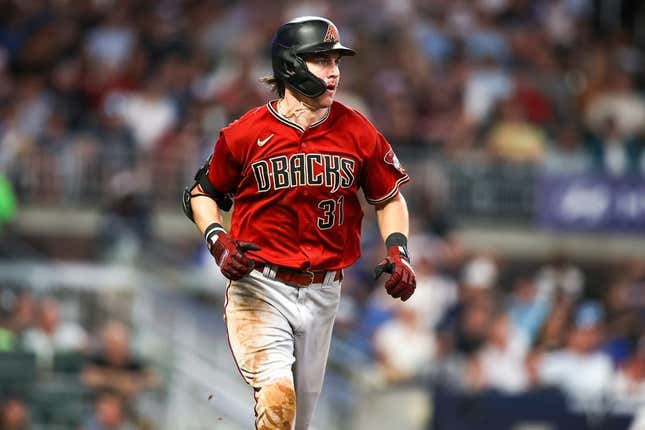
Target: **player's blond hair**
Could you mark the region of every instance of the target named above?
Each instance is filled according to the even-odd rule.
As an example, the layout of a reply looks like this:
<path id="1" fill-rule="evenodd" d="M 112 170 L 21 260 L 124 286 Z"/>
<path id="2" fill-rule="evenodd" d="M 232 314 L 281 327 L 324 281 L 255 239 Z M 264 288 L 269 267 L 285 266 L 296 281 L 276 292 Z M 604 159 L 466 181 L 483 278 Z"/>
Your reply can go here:
<path id="1" fill-rule="evenodd" d="M 267 76 L 260 78 L 260 82 L 270 86 L 272 92 L 276 93 L 280 98 L 284 97 L 285 91 L 285 85 L 283 81 L 272 76 Z"/>

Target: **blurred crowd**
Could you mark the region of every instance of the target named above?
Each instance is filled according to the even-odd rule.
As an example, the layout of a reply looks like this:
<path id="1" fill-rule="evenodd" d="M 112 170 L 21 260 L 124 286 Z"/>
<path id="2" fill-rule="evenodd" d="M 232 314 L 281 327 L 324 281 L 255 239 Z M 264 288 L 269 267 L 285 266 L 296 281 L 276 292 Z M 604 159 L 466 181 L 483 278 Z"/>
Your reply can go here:
<path id="1" fill-rule="evenodd" d="M 645 261 L 637 259 L 599 263 L 577 262 L 561 254 L 525 262 L 487 252 L 466 251 L 451 228 L 437 233 L 418 232 L 410 237 L 410 252 L 417 276 L 417 290 L 411 299 L 404 303 L 392 300 L 372 279 L 372 270 L 383 247 L 379 243 L 368 247 L 368 252 L 355 267 L 348 271 L 343 286 L 343 293 L 335 335 L 361 350 L 364 356 L 348 367 L 360 368 L 365 382 L 375 389 L 423 383 L 468 395 L 492 393 L 515 396 L 547 389 L 557 389 L 565 397 L 571 410 L 583 414 L 645 414 Z M 534 408 L 543 407 L 536 401 Z"/>
<path id="2" fill-rule="evenodd" d="M 133 346 L 132 331 L 125 322 L 110 318 L 94 328 L 74 313 L 64 311 L 73 301 L 51 295 L 36 294 L 29 289 L 6 285 L 1 285 L 0 290 L 0 376 L 0 430 L 43 430 L 59 424 L 84 430 L 140 430 L 150 428 L 149 417 L 141 416 L 137 403 L 141 395 L 161 387 L 161 377 Z"/>
<path id="3" fill-rule="evenodd" d="M 293 1 L 155 0 L 0 0 L 0 233 L 16 212 L 16 202 L 57 205 L 82 201 L 101 202 L 106 218 L 97 239 L 104 252 L 128 260 L 150 236 L 151 196 L 165 193 L 175 209 L 178 193 L 209 153 L 220 129 L 252 107 L 275 97 L 258 79 L 271 74 L 269 45 L 274 31 L 282 23 L 298 15 L 326 15 L 338 25 L 343 43 L 357 50 L 357 57 L 343 59 L 338 99 L 360 110 L 379 127 L 399 153 L 435 156 L 460 162 L 502 162 L 539 169 L 549 174 L 645 175 L 645 5 L 637 0 L 367 0 L 359 2 L 332 0 Z M 377 232 L 365 231 L 364 257 L 347 275 L 335 332 L 368 356 L 367 379 L 379 387 L 427 379 L 467 392 L 499 391 L 518 394 L 544 386 L 557 386 L 582 410 L 636 411 L 645 407 L 645 262 L 618 261 L 596 279 L 597 273 L 561 256 L 518 270 L 498 255 L 467 253 L 449 225 L 424 198 L 411 198 L 414 228 L 410 246 L 420 287 L 405 307 L 389 299 L 371 279 L 371 270 L 383 251 Z M 20 293 L 0 320 L 0 350 L 33 352 L 39 372 L 51 372 L 60 353 L 77 352 L 82 358 L 81 385 L 94 393 L 95 404 L 83 423 L 85 430 L 137 427 L 136 417 L 128 415 L 129 397 L 158 384 L 158 378 L 131 352 L 128 327 L 116 321 L 92 330 L 76 321 L 62 321 L 56 300 Z M 22 429 L 30 399 L 5 393 L 0 416 L 0 429 Z M 3 289 L 0 302 L 12 296 Z"/>
<path id="4" fill-rule="evenodd" d="M 106 216 L 98 241 L 102 257 L 129 259 L 151 235 L 150 216 L 159 203 L 175 210 L 181 190 L 210 152 L 220 129 L 250 108 L 275 97 L 259 79 L 271 74 L 270 41 L 276 28 L 291 17 L 308 14 L 328 16 L 339 25 L 343 42 L 357 50 L 358 56 L 344 59 L 338 99 L 362 111 L 386 135 L 404 161 L 437 157 L 466 165 L 499 162 L 556 175 L 593 173 L 613 176 L 642 175 L 645 170 L 645 110 L 644 87 L 645 6 L 634 0 L 489 0 L 461 1 L 369 0 L 354 4 L 334 0 L 288 1 L 108 0 L 0 1 L 0 231 L 16 217 L 16 204 L 99 206 Z M 417 204 L 413 211 L 423 216 L 428 209 Z"/>
<path id="5" fill-rule="evenodd" d="M 339 26 L 344 42 L 360 54 L 344 61 L 339 99 L 366 113 L 400 151 L 410 149 L 458 159 L 496 160 L 543 167 L 551 173 L 604 172 L 614 175 L 641 174 L 645 168 L 644 143 L 645 105 L 642 90 L 645 7 L 638 1 L 547 0 L 541 2 L 525 0 L 429 1 L 370 0 L 352 4 L 335 0 L 287 1 L 110 0 L 0 1 L 0 172 L 25 185 L 38 176 L 45 189 L 37 195 L 38 201 L 74 201 L 86 193 L 128 192 L 108 180 L 94 188 L 83 187 L 105 173 L 108 178 L 126 171 L 144 178 L 127 186 L 159 190 L 185 181 L 211 150 L 219 129 L 249 109 L 273 97 L 258 79 L 271 73 L 269 45 L 276 27 L 296 15 L 315 14 L 331 17 Z"/>

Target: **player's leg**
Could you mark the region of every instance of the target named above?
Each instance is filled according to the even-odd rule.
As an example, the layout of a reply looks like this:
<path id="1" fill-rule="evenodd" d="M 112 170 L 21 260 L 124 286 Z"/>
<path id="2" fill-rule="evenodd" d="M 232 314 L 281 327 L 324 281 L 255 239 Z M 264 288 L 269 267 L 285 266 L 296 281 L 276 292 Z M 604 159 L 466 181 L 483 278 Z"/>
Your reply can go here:
<path id="1" fill-rule="evenodd" d="M 296 413 L 296 403 L 292 370 L 294 359 L 293 332 L 289 323 L 283 312 L 279 311 L 277 305 L 285 299 L 284 294 L 290 290 L 277 290 L 260 276 L 249 276 L 237 281 L 232 281 L 227 289 L 225 316 L 229 343 L 238 368 L 245 381 L 254 388 L 256 404 L 256 429 L 261 430 L 273 429 L 280 430 L 292 430 Z"/>
<path id="2" fill-rule="evenodd" d="M 296 392 L 297 413 L 295 430 L 307 430 L 321 392 L 332 333 L 333 325 L 340 298 L 340 280 L 325 288 L 318 286 L 300 289 L 301 297 L 298 302 L 304 315 L 302 327 L 298 327 L 295 333 L 296 338 L 295 347 L 296 361 L 294 367 L 294 373 Z"/>
<path id="3" fill-rule="evenodd" d="M 260 387 L 255 389 L 255 397 L 256 405 L 255 410 L 256 420 L 255 425 L 257 430 L 293 430 L 296 413 L 296 396 L 292 377 L 284 377 L 265 384 Z"/>

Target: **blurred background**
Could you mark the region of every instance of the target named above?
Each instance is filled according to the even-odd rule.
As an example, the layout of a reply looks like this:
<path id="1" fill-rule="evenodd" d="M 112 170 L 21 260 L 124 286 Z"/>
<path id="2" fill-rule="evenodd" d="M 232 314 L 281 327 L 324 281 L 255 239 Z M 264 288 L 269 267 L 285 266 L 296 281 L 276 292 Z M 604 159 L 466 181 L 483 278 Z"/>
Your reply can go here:
<path id="1" fill-rule="evenodd" d="M 277 26 L 294 17 L 308 14 L 328 16 L 339 26 L 343 42 L 360 53 L 343 61 L 339 99 L 365 113 L 388 138 L 414 180 L 403 188 L 412 216 L 410 251 L 418 278 L 418 292 L 404 306 L 385 295 L 370 273 L 385 251 L 369 207 L 363 233 L 363 258 L 346 273 L 323 395 L 314 420 L 314 429 L 554 430 L 559 429 L 645 429 L 645 105 L 644 90 L 645 4 L 637 0 L 366 0 L 362 1 L 0 0 L 0 430 L 249 429 L 253 421 L 252 393 L 238 375 L 228 349 L 222 317 L 225 283 L 194 226 L 180 213 L 180 192 L 211 151 L 219 129 L 249 109 L 274 97 L 257 80 L 270 73 L 270 40 Z"/>

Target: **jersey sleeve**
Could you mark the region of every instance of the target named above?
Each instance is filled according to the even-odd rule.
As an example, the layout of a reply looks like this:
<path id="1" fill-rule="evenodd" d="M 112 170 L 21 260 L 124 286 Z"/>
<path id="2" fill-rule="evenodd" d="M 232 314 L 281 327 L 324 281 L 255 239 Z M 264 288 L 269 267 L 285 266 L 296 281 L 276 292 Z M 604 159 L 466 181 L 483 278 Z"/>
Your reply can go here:
<path id="1" fill-rule="evenodd" d="M 383 135 L 377 132 L 376 135 L 376 143 L 374 149 L 368 156 L 362 172 L 361 182 L 367 202 L 373 205 L 381 204 L 394 197 L 398 193 L 400 185 L 409 181 L 410 179 L 404 167 L 400 162 L 389 144 Z"/>
<path id="2" fill-rule="evenodd" d="M 235 158 L 224 135 L 222 133 L 215 145 L 213 155 L 211 158 L 208 171 L 208 178 L 212 185 L 219 191 L 223 193 L 229 193 L 235 191 L 241 179 L 241 168 L 239 163 Z"/>

